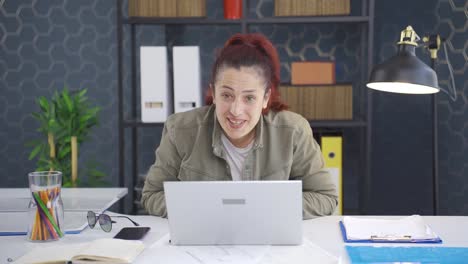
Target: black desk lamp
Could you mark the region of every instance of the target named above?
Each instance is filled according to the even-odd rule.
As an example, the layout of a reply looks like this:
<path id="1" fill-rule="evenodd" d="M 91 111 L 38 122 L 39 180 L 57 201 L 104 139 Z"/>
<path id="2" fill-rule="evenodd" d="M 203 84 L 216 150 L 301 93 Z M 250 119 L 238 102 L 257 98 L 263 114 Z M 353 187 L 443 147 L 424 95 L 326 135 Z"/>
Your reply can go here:
<path id="1" fill-rule="evenodd" d="M 415 56 L 415 50 L 418 46 L 419 37 L 410 25 L 401 32 L 400 40 L 398 43 L 398 53 L 383 63 L 375 66 L 372 71 L 367 86 L 372 89 L 388 92 L 408 94 L 434 94 L 431 99 L 433 118 L 433 211 L 436 216 L 438 212 L 438 153 L 437 122 L 437 107 L 435 94 L 442 90 L 448 94 L 449 92 L 439 88 L 437 75 L 434 70 L 437 57 L 437 52 L 443 42 L 439 35 L 433 35 L 423 38 L 423 46 L 427 48 L 431 55 L 431 68 Z M 452 80 L 452 86 L 454 94 L 451 99 L 456 101 L 456 95 L 453 77 L 453 71 L 449 62 L 445 45 L 444 45 L 446 57 Z"/>

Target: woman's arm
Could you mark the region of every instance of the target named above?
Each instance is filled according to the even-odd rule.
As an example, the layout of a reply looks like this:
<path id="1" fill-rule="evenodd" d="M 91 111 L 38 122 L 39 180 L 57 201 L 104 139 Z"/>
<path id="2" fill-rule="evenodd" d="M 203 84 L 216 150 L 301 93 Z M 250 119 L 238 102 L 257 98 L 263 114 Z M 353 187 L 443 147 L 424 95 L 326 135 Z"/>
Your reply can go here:
<path id="1" fill-rule="evenodd" d="M 141 202 L 149 214 L 158 216 L 167 217 L 167 213 L 164 194 L 163 185 L 163 181 L 176 181 L 180 170 L 181 158 L 174 144 L 174 140 L 173 129 L 171 129 L 169 119 L 165 125 L 163 131 L 160 144 L 156 151 L 156 161 L 150 168 L 146 178 L 142 193 Z"/>
<path id="2" fill-rule="evenodd" d="M 318 216 L 331 215 L 334 211 L 338 203 L 337 190 L 330 174 L 324 168 L 324 160 L 318 144 L 313 137 L 312 131 L 308 122 L 303 118 L 295 132 L 294 141 L 293 159 L 290 179 L 295 180 L 302 180 L 303 196 L 303 218 L 308 219 Z"/>

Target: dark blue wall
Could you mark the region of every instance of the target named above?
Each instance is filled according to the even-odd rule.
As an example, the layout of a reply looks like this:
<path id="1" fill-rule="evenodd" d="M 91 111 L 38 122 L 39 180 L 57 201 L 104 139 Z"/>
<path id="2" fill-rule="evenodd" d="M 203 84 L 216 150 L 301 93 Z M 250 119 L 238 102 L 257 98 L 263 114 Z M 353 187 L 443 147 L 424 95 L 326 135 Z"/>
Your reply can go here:
<path id="1" fill-rule="evenodd" d="M 0 2 L 0 155 L 0 187 L 27 187 L 27 173 L 34 170 L 35 163 L 27 160 L 31 149 L 25 147 L 25 143 L 40 136 L 36 131 L 38 125 L 30 114 L 39 109 L 34 100 L 39 96 L 50 97 L 55 90 L 61 90 L 66 84 L 70 89 L 89 88 L 88 94 L 93 104 L 101 106 L 100 123 L 92 132 L 89 140 L 82 145 L 80 151 L 80 165 L 93 160 L 100 162 L 102 170 L 108 175 L 118 175 L 116 142 L 118 138 L 117 121 L 118 123 L 116 90 L 117 80 L 116 8 L 113 0 L 97 1 L 60 1 L 9 0 Z M 108 177 L 107 180 L 112 184 L 116 183 L 116 177 Z"/>
<path id="2" fill-rule="evenodd" d="M 394 1 L 376 1 L 375 34 L 375 63 L 379 63 L 397 53 L 395 43 L 399 37 L 399 32 L 408 25 L 412 25 L 420 36 L 438 33 L 447 39 L 448 56 L 453 68 L 458 98 L 453 102 L 448 95 L 442 92 L 437 94 L 439 143 L 439 191 L 440 214 L 468 214 L 467 202 L 468 196 L 465 190 L 468 186 L 467 171 L 468 159 L 465 153 L 468 149 L 466 124 L 468 116 L 467 105 L 467 43 L 468 35 L 466 30 L 468 1 L 436 0 L 414 1 L 396 0 Z M 379 92 L 373 92 L 373 136 L 370 212 L 381 214 L 410 214 L 414 213 L 431 214 L 433 206 L 432 197 L 432 120 L 430 95 L 402 95 Z M 445 53 L 442 49 L 439 53 L 439 63 L 437 70 L 440 85 L 445 91 L 449 89 L 449 73 Z M 416 54 L 428 64 L 429 54 L 420 48 Z"/>
<path id="3" fill-rule="evenodd" d="M 66 85 L 72 89 L 88 88 L 90 97 L 94 103 L 102 107 L 99 126 L 94 129 L 90 140 L 81 147 L 80 164 L 94 159 L 100 162 L 110 184 L 116 187 L 118 178 L 117 59 L 116 26 L 116 9 L 114 0 L 48 0 L 4 0 L 0 4 L 0 187 L 27 187 L 27 172 L 34 170 L 34 163 L 27 159 L 30 149 L 24 146 L 24 142 L 38 137 L 36 123 L 29 115 L 38 108 L 33 100 L 39 95 L 49 96 Z M 397 0 L 393 1 L 376 1 L 374 60 L 377 64 L 394 54 L 399 33 L 406 25 L 412 25 L 420 36 L 437 31 L 447 38 L 449 56 L 454 68 L 458 99 L 453 103 L 444 92 L 437 95 L 439 128 L 440 200 L 442 214 L 467 214 L 468 210 L 465 206 L 465 191 L 468 181 L 464 176 L 468 161 L 463 152 L 468 148 L 468 130 L 464 130 L 468 90 L 465 73 L 467 64 L 466 1 L 454 0 L 420 0 L 410 1 Z M 412 96 L 373 92 L 371 192 L 368 211 L 375 214 L 406 214 L 415 213 L 428 214 L 432 212 L 431 158 L 432 128 L 429 96 Z M 250 31 L 261 32 L 270 37 L 278 49 L 282 61 L 281 76 L 283 82 L 289 82 L 289 63 L 296 60 L 337 60 L 337 77 L 339 81 L 353 82 L 356 101 L 359 93 L 366 92 L 360 77 L 359 29 L 357 25 L 287 25 L 250 27 Z M 203 86 L 207 84 L 214 52 L 231 34 L 241 31 L 239 26 L 173 26 L 165 28 L 161 26 L 139 26 L 137 30 L 137 45 L 200 45 L 203 70 Z M 344 192 L 345 208 L 358 209 L 359 173 L 359 144 L 355 143 L 359 136 L 355 131 L 347 131 L 350 141 L 346 142 Z M 143 175 L 154 160 L 154 150 L 158 146 L 161 128 L 140 128 L 138 150 L 139 155 L 138 172 Z M 125 116 L 130 114 L 129 28 L 124 28 L 124 54 Z M 248 17 L 272 16 L 273 0 L 253 1 L 248 6 Z M 449 75 L 444 53 L 440 52 L 441 61 L 438 70 L 440 85 L 446 89 Z M 209 17 L 222 18 L 222 1 L 207 0 L 207 13 Z M 359 14 L 359 1 L 353 1 L 352 14 Z M 363 115 L 362 109 L 356 108 L 354 114 L 358 117 Z M 427 53 L 418 50 L 418 56 L 427 58 Z M 130 140 L 129 130 L 125 136 Z M 131 152 L 127 144 L 126 152 Z"/>

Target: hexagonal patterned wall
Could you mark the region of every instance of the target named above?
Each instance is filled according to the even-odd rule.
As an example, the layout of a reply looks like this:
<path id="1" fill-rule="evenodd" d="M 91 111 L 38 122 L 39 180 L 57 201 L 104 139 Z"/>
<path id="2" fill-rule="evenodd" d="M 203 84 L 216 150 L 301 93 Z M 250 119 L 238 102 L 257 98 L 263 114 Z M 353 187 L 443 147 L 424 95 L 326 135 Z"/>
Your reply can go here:
<path id="1" fill-rule="evenodd" d="M 466 191 L 468 187 L 467 172 L 468 161 L 466 153 L 468 149 L 467 133 L 468 103 L 466 95 L 467 83 L 468 11 L 468 2 L 463 0 L 446 0 L 412 1 L 398 0 L 394 1 L 376 1 L 375 61 L 380 62 L 396 53 L 396 42 L 402 29 L 411 24 L 420 37 L 437 33 L 446 39 L 447 54 L 443 48 L 438 53 L 439 60 L 436 68 L 440 87 L 447 92 L 439 92 L 436 97 L 438 129 L 439 200 L 439 214 L 451 214 L 460 215 L 468 213 L 468 195 Z M 431 98 L 427 95 L 403 95 L 374 92 L 373 145 L 371 212 L 381 214 L 391 212 L 395 214 L 409 214 L 413 213 L 433 214 L 432 154 L 432 129 L 433 120 Z M 429 64 L 429 54 L 421 48 L 417 50 L 417 57 Z M 453 76 L 456 89 L 454 94 L 449 71 L 449 61 L 453 68 Z M 456 92 L 457 97 L 455 101 L 451 99 Z"/>
<path id="2" fill-rule="evenodd" d="M 114 176 L 118 174 L 116 145 L 118 137 L 117 122 L 117 76 L 116 7 L 114 0 L 96 1 L 91 0 L 79 1 L 1 0 L 0 5 L 0 122 L 0 187 L 27 187 L 27 173 L 35 169 L 35 162 L 27 160 L 31 149 L 25 146 L 25 142 L 41 137 L 36 131 L 38 124 L 31 116 L 31 112 L 36 112 L 39 108 L 35 101 L 38 96 L 50 97 L 55 90 L 62 90 L 66 85 L 71 90 L 88 87 L 88 96 L 93 104 L 102 107 L 98 126 L 93 129 L 89 139 L 80 146 L 79 166 L 91 162 L 100 163 L 99 169 L 107 175 L 108 184 L 116 185 L 118 179 Z"/>
<path id="3" fill-rule="evenodd" d="M 90 139 L 81 148 L 80 164 L 94 160 L 99 161 L 110 185 L 118 185 L 118 138 L 116 0 L 19 0 L 0 0 L 0 139 L 0 187 L 27 187 L 27 172 L 34 170 L 34 162 L 28 160 L 29 149 L 23 144 L 37 137 L 37 124 L 29 114 L 39 109 L 34 100 L 39 96 L 49 96 L 57 89 L 61 89 L 66 85 L 72 89 L 87 88 L 93 103 L 102 107 L 99 126 L 94 129 Z M 467 3 L 463 0 L 424 0 L 410 1 L 397 0 L 393 1 L 376 1 L 374 61 L 379 62 L 394 54 L 399 31 L 410 23 L 420 35 L 438 32 L 447 39 L 448 56 L 453 67 L 458 99 L 452 102 L 447 94 L 441 93 L 437 96 L 439 128 L 440 202 L 442 214 L 467 214 L 468 210 L 465 204 L 467 180 L 464 176 L 468 162 L 464 154 L 468 146 L 468 130 L 465 125 L 468 90 L 466 79 L 467 51 L 466 31 L 467 23 Z M 407 96 L 373 92 L 373 97 L 371 199 L 369 213 L 432 213 L 431 160 L 431 123 L 430 98 L 426 96 Z M 360 75 L 360 34 L 358 25 L 348 24 L 324 25 L 274 25 L 250 26 L 249 31 L 260 32 L 268 36 L 277 47 L 282 61 L 281 70 L 282 82 L 289 82 L 290 62 L 297 60 L 337 60 L 337 80 L 353 82 L 355 89 L 354 99 L 359 100 L 361 93 L 365 91 Z M 193 26 L 138 26 L 136 33 L 137 45 L 201 45 L 203 87 L 207 85 L 214 52 L 230 35 L 241 30 L 238 26 Z M 359 134 L 352 130 L 345 132 L 349 141 L 345 143 L 345 175 L 352 175 L 344 180 L 345 207 L 354 212 L 358 210 L 359 172 Z M 143 175 L 154 161 L 154 150 L 159 144 L 161 128 L 138 128 L 138 173 Z M 124 27 L 124 108 L 126 118 L 131 114 L 131 87 L 129 26 Z M 250 0 L 248 7 L 248 17 L 269 17 L 273 12 L 274 0 Z M 438 71 L 441 86 L 447 90 L 450 82 L 447 62 L 441 50 Z M 223 18 L 222 0 L 207 0 L 207 15 L 212 18 Z M 126 184 L 132 183 L 130 161 L 126 160 Z M 359 1 L 352 1 L 352 14 L 359 14 Z M 131 131 L 126 129 L 126 142 L 131 142 Z M 363 116 L 363 111 L 358 106 L 354 115 Z M 417 54 L 422 58 L 427 55 L 421 48 Z M 130 146 L 126 144 L 126 154 L 131 152 Z M 123 9 L 127 10 L 128 5 L 125 0 Z"/>

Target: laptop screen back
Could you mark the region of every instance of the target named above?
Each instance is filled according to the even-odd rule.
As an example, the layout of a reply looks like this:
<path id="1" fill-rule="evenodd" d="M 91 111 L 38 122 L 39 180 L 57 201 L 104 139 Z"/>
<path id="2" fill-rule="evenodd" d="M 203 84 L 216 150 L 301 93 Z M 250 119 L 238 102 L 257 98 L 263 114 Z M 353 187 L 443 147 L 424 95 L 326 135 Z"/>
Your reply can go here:
<path id="1" fill-rule="evenodd" d="M 199 182 L 164 182 L 165 195 L 171 239 L 171 243 L 181 245 L 207 245 L 232 244 L 252 245 L 256 244 L 267 245 L 288 245 L 301 244 L 302 240 L 302 181 L 201 181 Z"/>

